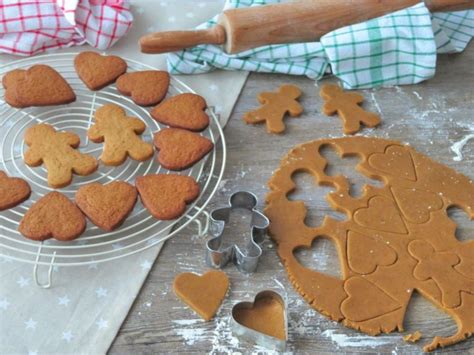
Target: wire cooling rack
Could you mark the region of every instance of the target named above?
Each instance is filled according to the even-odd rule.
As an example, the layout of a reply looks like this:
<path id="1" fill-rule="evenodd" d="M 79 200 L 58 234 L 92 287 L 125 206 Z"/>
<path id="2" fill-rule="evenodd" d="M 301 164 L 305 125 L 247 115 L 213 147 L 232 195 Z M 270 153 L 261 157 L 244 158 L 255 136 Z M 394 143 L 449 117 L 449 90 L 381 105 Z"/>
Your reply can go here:
<path id="1" fill-rule="evenodd" d="M 0 87 L 0 168 L 10 176 L 21 177 L 28 181 L 32 189 L 32 194 L 29 200 L 13 209 L 0 212 L 0 257 L 10 258 L 19 261 L 33 264 L 34 277 L 37 284 L 43 287 L 49 287 L 51 283 L 51 272 L 54 266 L 76 266 L 104 262 L 121 258 L 147 249 L 176 235 L 192 222 L 197 224 L 199 234 L 204 234 L 208 227 L 208 214 L 203 210 L 216 191 L 223 174 L 226 160 L 226 149 L 224 136 L 217 117 L 212 108 L 208 109 L 211 125 L 201 134 L 211 140 L 215 146 L 213 151 L 203 160 L 180 174 L 194 177 L 201 185 L 201 194 L 188 208 L 183 216 L 171 222 L 160 221 L 153 218 L 139 201 L 130 215 L 120 228 L 107 234 L 88 221 L 87 229 L 81 237 L 71 242 L 60 242 L 52 239 L 42 242 L 37 242 L 24 238 L 18 231 L 18 226 L 23 216 L 33 203 L 52 190 L 47 184 L 47 173 L 44 167 L 31 168 L 24 163 L 23 156 L 27 148 L 23 140 L 26 129 L 38 123 L 47 123 L 52 125 L 59 131 L 68 130 L 81 136 L 79 151 L 98 157 L 103 147 L 88 140 L 87 131 L 93 122 L 94 111 L 105 104 L 113 103 L 123 107 L 129 116 L 136 116 L 146 123 L 147 128 L 141 138 L 148 142 L 152 142 L 153 134 L 164 127 L 150 117 L 149 109 L 135 105 L 131 99 L 120 94 L 114 84 L 96 92 L 90 91 L 77 76 L 73 66 L 74 54 L 69 53 L 37 56 L 17 61 L 0 67 L 0 76 L 13 69 L 25 69 L 35 64 L 46 64 L 56 69 L 68 82 L 76 93 L 77 101 L 67 105 L 21 109 L 11 108 L 4 100 L 4 89 Z M 75 175 L 72 184 L 59 190 L 73 200 L 76 190 L 87 183 L 97 182 L 105 184 L 117 180 L 126 181 L 133 184 L 137 176 L 158 173 L 169 173 L 157 161 L 155 157 L 145 162 L 137 162 L 129 159 L 119 167 L 107 167 L 99 162 L 99 168 L 94 174 L 83 177 Z M 172 76 L 168 97 L 185 92 L 194 92 L 187 86 Z M 155 68 L 126 58 L 129 72 L 153 69 Z M 40 264 L 49 266 L 47 283 L 40 284 L 38 280 L 37 269 Z"/>

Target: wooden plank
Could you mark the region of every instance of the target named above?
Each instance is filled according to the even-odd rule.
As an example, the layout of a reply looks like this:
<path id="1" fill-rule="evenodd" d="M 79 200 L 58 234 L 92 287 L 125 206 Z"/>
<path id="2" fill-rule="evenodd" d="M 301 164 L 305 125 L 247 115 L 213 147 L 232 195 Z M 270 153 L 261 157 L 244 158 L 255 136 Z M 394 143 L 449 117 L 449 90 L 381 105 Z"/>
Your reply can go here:
<path id="1" fill-rule="evenodd" d="M 205 240 L 193 237 L 194 230 L 189 230 L 167 242 L 110 350 L 111 354 L 127 353 L 246 352 L 258 350 L 233 337 L 229 329 L 228 316 L 232 305 L 238 301 L 251 298 L 258 290 L 277 287 L 276 280 L 282 283 L 288 295 L 289 303 L 290 337 L 287 350 L 300 353 L 369 352 L 421 353 L 421 348 L 434 334 L 447 335 L 455 331 L 455 323 L 418 296 L 411 303 L 405 323 L 407 333 L 420 329 L 425 337 L 415 345 L 406 344 L 399 333 L 374 338 L 344 327 L 327 319 L 310 308 L 289 284 L 284 270 L 270 241 L 265 241 L 263 257 L 257 273 L 251 276 L 241 275 L 232 265 L 225 269 L 231 279 L 231 291 L 216 319 L 207 323 L 200 321 L 196 315 L 176 299 L 171 287 L 174 276 L 181 272 L 192 271 L 200 273 L 207 269 L 204 260 Z M 341 123 L 337 117 L 329 118 L 320 113 L 322 101 L 319 97 L 314 82 L 306 78 L 278 75 L 252 74 L 225 130 L 228 143 L 227 169 L 219 190 L 211 204 L 211 208 L 225 203 L 231 192 L 240 189 L 254 191 L 262 201 L 267 190 L 266 183 L 282 157 L 293 145 L 319 138 L 342 136 Z M 464 148 L 464 161 L 456 162 L 450 147 L 474 129 L 473 109 L 474 95 L 474 46 L 470 45 L 464 54 L 440 56 L 436 78 L 415 86 L 385 88 L 365 91 L 367 108 L 382 112 L 383 125 L 375 130 L 363 130 L 364 135 L 395 139 L 408 142 L 421 152 L 469 176 L 474 179 L 474 142 Z M 258 92 L 274 90 L 282 83 L 291 83 L 300 86 L 304 93 L 302 100 L 306 112 L 301 118 L 287 119 L 288 129 L 285 135 L 277 136 L 267 134 L 264 127 L 246 126 L 241 119 L 243 114 L 257 105 L 255 97 Z M 332 248 L 324 244 L 301 256 L 301 260 L 337 273 L 337 259 Z M 474 341 L 472 339 L 448 348 L 445 352 L 472 352 Z M 462 221 L 463 235 L 474 236 L 474 222 Z M 317 212 L 326 208 L 321 198 L 311 200 L 311 210 Z"/>

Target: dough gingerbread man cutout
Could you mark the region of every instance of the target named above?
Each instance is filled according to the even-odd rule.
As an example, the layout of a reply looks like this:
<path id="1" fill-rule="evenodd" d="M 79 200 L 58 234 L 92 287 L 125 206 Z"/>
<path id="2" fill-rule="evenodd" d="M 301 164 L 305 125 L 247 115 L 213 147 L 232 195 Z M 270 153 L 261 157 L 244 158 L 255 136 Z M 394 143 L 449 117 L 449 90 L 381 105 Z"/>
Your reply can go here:
<path id="1" fill-rule="evenodd" d="M 144 161 L 150 158 L 154 154 L 153 146 L 143 141 L 138 136 L 146 130 L 146 125 L 138 118 L 126 116 L 124 109 L 114 104 L 110 104 L 100 107 L 96 112 L 94 117 L 96 122 L 88 131 L 88 136 L 94 143 L 100 143 L 104 142 L 104 149 L 99 159 L 106 165 L 113 166 L 121 165 L 128 156 L 137 161 Z"/>
<path id="2" fill-rule="evenodd" d="M 365 111 L 360 105 L 364 101 L 364 97 L 357 93 L 349 92 L 345 92 L 342 88 L 337 85 L 331 84 L 326 84 L 321 88 L 320 95 L 325 101 L 322 111 L 325 115 L 331 116 L 337 113 L 344 122 L 344 134 L 354 134 L 359 131 L 362 123 L 368 127 L 375 127 L 380 124 L 380 116 L 372 112 Z"/>
<path id="3" fill-rule="evenodd" d="M 441 291 L 442 295 L 442 301 L 445 306 L 451 308 L 458 307 L 461 303 L 461 291 L 467 292 L 474 295 L 474 280 L 468 278 L 457 272 L 454 266 L 460 263 L 460 258 L 455 254 L 448 251 L 440 252 L 436 251 L 429 243 L 423 240 L 414 240 L 409 244 L 408 249 L 410 253 L 418 262 L 414 270 L 415 279 L 424 280 L 432 279 L 437 284 Z"/>
<path id="4" fill-rule="evenodd" d="M 246 113 L 244 117 L 244 121 L 249 124 L 255 124 L 263 122 L 266 122 L 267 131 L 270 133 L 283 133 L 286 127 L 283 121 L 284 117 L 288 113 L 293 117 L 297 117 L 303 112 L 303 108 L 297 100 L 301 95 L 301 91 L 297 86 L 287 84 L 281 86 L 277 92 L 262 92 L 257 97 L 258 101 L 263 105 L 261 107 L 253 111 Z"/>
<path id="5" fill-rule="evenodd" d="M 29 147 L 24 156 L 24 160 L 27 165 L 34 167 L 44 164 L 48 173 L 48 185 L 54 188 L 59 188 L 67 186 L 72 182 L 72 173 L 84 176 L 92 174 L 97 168 L 98 164 L 96 159 L 89 155 L 83 154 L 75 149 L 80 145 L 80 138 L 76 134 L 69 132 L 57 132 L 50 124 L 38 124 L 27 129 L 24 136 L 25 142 Z"/>

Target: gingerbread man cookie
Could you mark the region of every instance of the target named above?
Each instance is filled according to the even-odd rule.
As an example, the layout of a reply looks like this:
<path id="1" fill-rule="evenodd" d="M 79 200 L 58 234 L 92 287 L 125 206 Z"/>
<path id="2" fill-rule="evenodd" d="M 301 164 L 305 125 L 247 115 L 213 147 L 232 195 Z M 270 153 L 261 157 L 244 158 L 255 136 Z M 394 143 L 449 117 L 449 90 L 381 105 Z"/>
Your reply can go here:
<path id="1" fill-rule="evenodd" d="M 322 111 L 326 115 L 331 116 L 338 113 L 344 123 L 344 134 L 356 134 L 360 129 L 361 123 L 368 127 L 375 127 L 380 124 L 380 116 L 374 113 L 366 111 L 359 106 L 364 100 L 363 96 L 357 93 L 352 93 L 346 92 L 337 85 L 331 84 L 326 84 L 321 88 L 320 95 L 325 101 Z"/>
<path id="2" fill-rule="evenodd" d="M 104 142 L 104 149 L 99 159 L 106 165 L 115 166 L 121 165 L 129 155 L 133 160 L 144 161 L 148 159 L 152 156 L 154 151 L 152 145 L 144 142 L 137 136 L 144 132 L 146 128 L 144 122 L 137 118 L 133 117 L 127 117 L 125 111 L 119 106 L 112 104 L 108 104 L 98 109 L 95 114 L 95 123 L 88 131 L 88 136 L 93 142 L 98 143 Z"/>
<path id="3" fill-rule="evenodd" d="M 76 134 L 69 132 L 57 132 L 50 124 L 38 124 L 27 129 L 24 138 L 26 143 L 29 147 L 24 156 L 24 160 L 26 164 L 32 167 L 36 167 L 44 164 L 48 172 L 48 185 L 54 188 L 60 188 L 66 186 L 72 182 L 72 173 L 83 176 L 90 175 L 96 170 L 98 165 L 97 161 L 94 157 L 81 153 L 75 149 L 80 145 L 80 138 Z"/>
<path id="4" fill-rule="evenodd" d="M 262 92 L 256 97 L 262 106 L 256 110 L 246 113 L 243 118 L 246 123 L 251 124 L 266 122 L 267 131 L 271 133 L 281 133 L 285 131 L 285 125 L 283 121 L 284 117 L 288 113 L 293 117 L 297 117 L 303 112 L 303 108 L 297 100 L 301 95 L 301 91 L 297 86 L 287 84 L 280 87 L 278 92 Z"/>

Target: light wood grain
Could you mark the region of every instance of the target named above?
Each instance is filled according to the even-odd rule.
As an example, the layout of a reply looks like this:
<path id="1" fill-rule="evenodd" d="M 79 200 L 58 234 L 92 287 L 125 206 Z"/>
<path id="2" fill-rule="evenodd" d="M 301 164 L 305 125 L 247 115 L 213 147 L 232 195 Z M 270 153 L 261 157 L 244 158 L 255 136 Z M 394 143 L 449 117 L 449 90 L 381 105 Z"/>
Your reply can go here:
<path id="1" fill-rule="evenodd" d="M 309 0 L 299 0 L 284 3 L 253 7 L 225 10 L 219 18 L 219 25 L 207 30 L 159 32 L 153 33 L 143 36 L 140 40 L 141 51 L 145 53 L 164 53 L 192 47 L 201 44 L 225 44 L 225 50 L 232 54 L 270 44 L 313 42 L 320 39 L 324 35 L 336 29 L 346 26 L 367 21 L 417 4 L 421 0 Z M 427 0 L 426 4 L 431 12 L 444 11 L 456 11 L 470 8 L 474 8 L 474 0 Z"/>
<path id="2" fill-rule="evenodd" d="M 265 242 L 263 256 L 257 272 L 251 276 L 241 275 L 232 265 L 225 269 L 231 279 L 231 291 L 216 319 L 210 322 L 193 321 L 197 316 L 176 299 L 171 287 L 175 274 L 190 271 L 201 273 L 206 270 L 204 259 L 205 240 L 193 237 L 194 230 L 189 230 L 167 242 L 110 350 L 111 354 L 199 353 L 252 352 L 257 348 L 232 338 L 228 325 L 228 316 L 233 303 L 250 298 L 259 290 L 276 286 L 275 278 L 283 284 L 288 294 L 290 319 L 288 350 L 297 353 L 336 353 L 347 352 L 370 353 L 421 353 L 421 347 L 435 334 L 447 335 L 455 331 L 455 323 L 418 295 L 411 301 L 405 323 L 406 333 L 420 330 L 424 336 L 420 342 L 414 345 L 404 343 L 401 334 L 395 333 L 377 338 L 373 338 L 330 321 L 310 308 L 293 289 L 270 241 Z M 229 153 L 224 181 L 212 202 L 211 208 L 224 204 L 231 192 L 240 189 L 254 191 L 262 201 L 267 191 L 266 182 L 287 151 L 296 144 L 320 138 L 342 136 L 341 123 L 337 117 L 328 118 L 320 113 L 322 101 L 319 97 L 314 82 L 306 78 L 280 75 L 252 74 L 236 106 L 231 119 L 225 130 Z M 474 145 L 472 141 L 464 150 L 464 162 L 455 162 L 450 147 L 452 143 L 461 139 L 473 129 L 474 49 L 472 45 L 463 54 L 440 56 L 436 78 L 418 85 L 396 88 L 386 88 L 364 91 L 367 109 L 382 111 L 383 125 L 376 129 L 361 131 L 365 135 L 395 139 L 410 143 L 417 150 L 469 176 L 474 179 Z M 273 90 L 285 82 L 299 85 L 305 94 L 302 99 L 306 112 L 302 117 L 287 119 L 288 129 L 284 136 L 267 135 L 263 126 L 248 126 L 241 120 L 243 113 L 257 106 L 255 95 L 260 91 Z M 332 244 L 317 242 L 314 249 L 298 254 L 304 264 L 338 274 L 337 258 Z M 321 213 L 328 210 L 323 198 L 306 199 L 316 224 Z M 474 236 L 474 225 L 465 218 L 455 218 L 462 223 L 459 233 L 464 241 Z M 473 353 L 474 339 L 447 348 L 444 352 Z M 345 161 L 338 169 L 347 166 Z M 338 347 L 343 344 L 351 346 Z M 236 231 L 235 238 L 240 236 Z"/>

